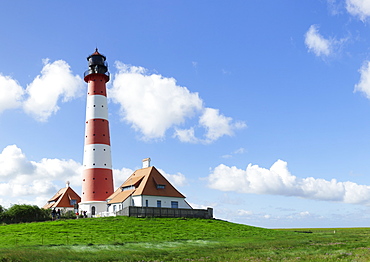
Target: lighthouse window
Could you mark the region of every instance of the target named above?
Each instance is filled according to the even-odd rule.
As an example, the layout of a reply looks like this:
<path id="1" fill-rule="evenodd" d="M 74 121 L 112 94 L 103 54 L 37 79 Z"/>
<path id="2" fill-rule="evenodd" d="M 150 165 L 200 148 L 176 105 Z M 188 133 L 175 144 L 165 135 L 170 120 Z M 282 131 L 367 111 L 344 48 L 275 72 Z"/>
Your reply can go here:
<path id="1" fill-rule="evenodd" d="M 106 149 L 102 149 L 105 151 L 106 151 Z"/>
<path id="2" fill-rule="evenodd" d="M 95 107 L 95 105 L 92 106 Z"/>
<path id="3" fill-rule="evenodd" d="M 95 151 L 95 148 L 92 150 Z"/>

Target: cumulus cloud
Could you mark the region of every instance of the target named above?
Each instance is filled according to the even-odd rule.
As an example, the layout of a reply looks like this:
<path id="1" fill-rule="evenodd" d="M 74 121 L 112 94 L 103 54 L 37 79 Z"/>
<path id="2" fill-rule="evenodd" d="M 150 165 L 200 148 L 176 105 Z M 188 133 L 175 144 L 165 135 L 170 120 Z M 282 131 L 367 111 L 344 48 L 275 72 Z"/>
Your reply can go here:
<path id="1" fill-rule="evenodd" d="M 15 145 L 10 145 L 3 149 L 0 155 L 0 179 L 0 197 L 10 199 L 18 199 L 16 198 L 30 199 L 31 203 L 36 198 L 39 204 L 42 200 L 45 204 L 47 199 L 48 199 L 60 189 L 60 184 L 64 187 L 66 180 L 70 181 L 73 186 L 81 186 L 81 164 L 71 160 L 47 159 L 45 158 L 38 162 L 28 160 L 22 150 Z"/>
<path id="2" fill-rule="evenodd" d="M 231 118 L 220 114 L 218 109 L 205 108 L 203 101 L 197 93 L 190 92 L 186 87 L 179 86 L 174 78 L 168 78 L 158 74 L 150 74 L 146 68 L 127 65 L 120 62 L 116 62 L 116 66 L 118 71 L 114 78 L 113 87 L 109 90 L 109 94 L 113 101 L 119 104 L 122 116 L 125 121 L 131 124 L 134 129 L 142 133 L 144 139 L 163 139 L 167 130 L 174 128 L 174 136 L 183 142 L 197 143 L 202 142 L 212 142 L 225 135 L 232 135 L 234 130 L 245 127 L 244 122 L 234 122 Z M 204 139 L 200 139 L 195 136 L 195 127 L 183 128 L 178 127 L 184 125 L 187 120 L 199 114 L 199 126 L 205 130 Z"/>
<path id="3" fill-rule="evenodd" d="M 231 117 L 227 117 L 219 113 L 218 109 L 209 108 L 205 108 L 203 114 L 200 118 L 199 122 L 207 131 L 205 135 L 207 142 L 212 142 L 218 139 L 222 136 L 227 135 L 232 136 L 235 129 L 240 129 L 246 127 L 246 124 L 243 122 L 237 122 L 233 123 Z"/>
<path id="4" fill-rule="evenodd" d="M 346 0 L 346 8 L 347 10 L 351 15 L 359 17 L 362 21 L 365 21 L 370 15 L 370 2 L 367 0 Z"/>
<path id="5" fill-rule="evenodd" d="M 24 111 L 39 121 L 46 121 L 52 114 L 57 112 L 59 109 L 58 102 L 66 102 L 81 95 L 84 87 L 83 81 L 78 75 L 74 76 L 71 71 L 70 67 L 65 61 L 60 60 L 50 63 L 48 59 L 43 60 L 44 65 L 40 75 L 37 76 L 25 89 L 14 79 L 9 76 L 4 76 L 0 74 L 0 113 L 8 109 L 12 109 L 22 107 Z"/>
<path id="6" fill-rule="evenodd" d="M 124 118 L 127 122 L 131 123 L 134 128 L 142 132 L 145 138 L 149 139 L 158 138 L 163 138 L 167 129 L 175 125 L 179 125 L 184 123 L 185 119 L 194 115 L 194 113 L 202 108 L 202 101 L 199 97 L 198 93 L 192 93 L 185 87 L 178 86 L 174 78 L 167 78 L 157 74 L 147 74 L 147 70 L 141 67 L 129 66 L 117 61 L 116 65 L 118 72 L 115 76 L 113 87 L 110 91 L 110 95 L 115 103 L 119 103 L 121 107 L 121 112 Z"/>
<path id="7" fill-rule="evenodd" d="M 318 31 L 318 27 L 315 25 L 311 25 L 308 31 L 306 32 L 305 37 L 305 43 L 309 51 L 314 53 L 317 56 L 328 56 L 332 53 L 333 45 L 333 40 L 325 39 Z"/>
<path id="8" fill-rule="evenodd" d="M 183 173 L 170 174 L 166 173 L 164 170 L 160 169 L 157 170 L 175 187 L 179 187 L 187 185 L 187 181 L 185 175 L 181 174 Z"/>
<path id="9" fill-rule="evenodd" d="M 219 109 L 209 108 L 204 108 L 202 115 L 199 118 L 199 125 L 205 129 L 206 131 L 203 138 L 197 138 L 195 135 L 194 126 L 188 129 L 184 129 L 176 128 L 175 131 L 174 136 L 178 138 L 181 142 L 198 143 L 208 144 L 213 142 L 217 140 L 221 137 L 226 135 L 230 136 L 234 135 L 234 131 L 240 129 L 247 127 L 244 121 L 233 121 L 232 117 L 227 117 L 219 113 Z"/>
<path id="10" fill-rule="evenodd" d="M 339 182 L 335 179 L 330 180 L 318 179 L 312 177 L 304 178 L 298 178 L 290 173 L 288 169 L 286 161 L 278 160 L 272 165 L 270 169 L 262 168 L 257 165 L 249 164 L 245 170 L 236 168 L 235 166 L 231 167 L 221 164 L 215 168 L 208 178 L 209 187 L 223 191 L 234 191 L 239 193 L 262 194 L 288 196 L 292 196 L 310 199 L 358 204 L 370 205 L 370 186 L 357 184 L 352 182 Z"/>
<path id="11" fill-rule="evenodd" d="M 113 169 L 114 187 L 116 188 L 123 184 L 127 179 L 129 176 L 133 174 L 134 170 L 127 168 L 124 168 L 120 169 Z"/>
<path id="12" fill-rule="evenodd" d="M 354 93 L 355 92 L 360 92 L 364 93 L 367 98 L 370 99 L 370 61 L 365 61 L 359 71 L 360 73 L 360 79 L 359 83 L 355 85 Z"/>
<path id="13" fill-rule="evenodd" d="M 35 78 L 32 83 L 27 86 L 26 91 L 28 97 L 23 105 L 24 111 L 32 116 L 39 121 L 46 121 L 51 115 L 59 110 L 58 101 L 59 103 L 60 98 L 63 103 L 81 95 L 84 87 L 83 80 L 77 75 L 74 76 L 71 71 L 70 67 L 64 60 L 60 60 L 50 63 L 49 59 L 45 59 L 43 68 L 40 75 Z"/>
<path id="14" fill-rule="evenodd" d="M 24 92 L 23 88 L 19 85 L 17 81 L 13 79 L 9 76 L 4 76 L 0 74 L 0 113 L 8 109 L 11 109 L 16 108 L 21 106 L 22 101 L 24 93 Z"/>

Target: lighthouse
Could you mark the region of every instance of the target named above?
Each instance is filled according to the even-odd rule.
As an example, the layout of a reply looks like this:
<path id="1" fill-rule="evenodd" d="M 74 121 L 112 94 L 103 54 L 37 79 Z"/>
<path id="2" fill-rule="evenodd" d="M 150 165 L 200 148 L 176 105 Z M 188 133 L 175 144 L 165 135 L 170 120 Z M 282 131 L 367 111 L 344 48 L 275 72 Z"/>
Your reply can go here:
<path id="1" fill-rule="evenodd" d="M 114 192 L 112 168 L 108 114 L 106 84 L 110 78 L 106 57 L 98 52 L 97 48 L 94 53 L 87 57 L 89 69 L 84 74 L 84 81 L 88 83 L 86 109 L 85 136 L 83 160 L 82 189 L 81 201 L 79 207 L 79 212 L 86 212 L 88 216 L 97 216 L 99 213 L 107 211 L 107 206 L 106 199 Z"/>

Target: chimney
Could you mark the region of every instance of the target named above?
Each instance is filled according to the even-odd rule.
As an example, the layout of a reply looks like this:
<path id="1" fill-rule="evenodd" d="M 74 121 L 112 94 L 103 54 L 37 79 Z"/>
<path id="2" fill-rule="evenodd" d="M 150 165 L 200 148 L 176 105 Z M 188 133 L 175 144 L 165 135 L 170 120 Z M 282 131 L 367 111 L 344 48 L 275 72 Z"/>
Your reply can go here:
<path id="1" fill-rule="evenodd" d="M 70 186 L 70 182 L 68 180 L 66 183 L 66 187 L 69 187 Z"/>
<path id="2" fill-rule="evenodd" d="M 150 163 L 151 159 L 150 158 L 146 158 L 142 160 L 143 166 L 142 164 L 142 168 L 145 168 L 150 167 Z"/>

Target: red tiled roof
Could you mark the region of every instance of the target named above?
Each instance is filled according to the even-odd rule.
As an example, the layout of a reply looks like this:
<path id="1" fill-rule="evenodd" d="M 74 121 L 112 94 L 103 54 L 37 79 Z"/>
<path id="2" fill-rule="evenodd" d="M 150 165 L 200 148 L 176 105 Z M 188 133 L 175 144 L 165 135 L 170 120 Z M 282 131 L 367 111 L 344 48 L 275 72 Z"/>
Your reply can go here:
<path id="1" fill-rule="evenodd" d="M 43 206 L 44 209 L 53 208 L 73 207 L 74 206 L 70 204 L 70 200 L 72 199 L 77 201 L 77 203 L 81 202 L 81 199 L 79 195 L 70 187 L 60 189 L 51 199 L 49 199 L 48 203 Z"/>
<path id="2" fill-rule="evenodd" d="M 127 199 L 130 195 L 134 196 L 141 195 L 147 195 L 160 196 L 175 197 L 186 198 L 177 190 L 171 184 L 154 166 L 151 167 L 143 168 L 135 171 L 112 195 L 108 198 L 109 200 L 108 204 L 113 203 L 118 203 L 122 202 Z M 135 189 L 122 191 L 122 188 L 133 186 L 135 187 Z M 157 188 L 159 184 L 162 188 Z"/>

